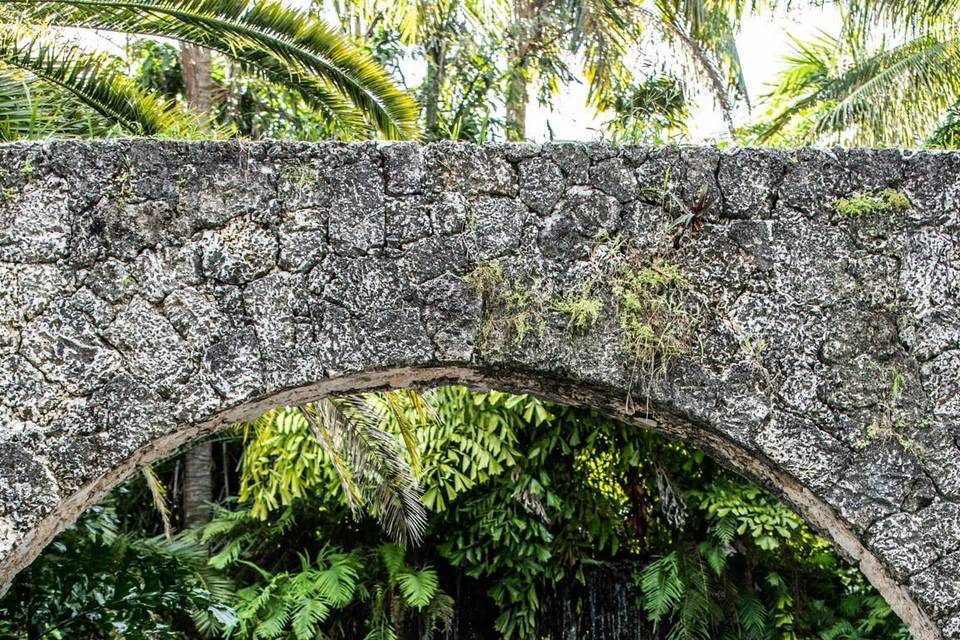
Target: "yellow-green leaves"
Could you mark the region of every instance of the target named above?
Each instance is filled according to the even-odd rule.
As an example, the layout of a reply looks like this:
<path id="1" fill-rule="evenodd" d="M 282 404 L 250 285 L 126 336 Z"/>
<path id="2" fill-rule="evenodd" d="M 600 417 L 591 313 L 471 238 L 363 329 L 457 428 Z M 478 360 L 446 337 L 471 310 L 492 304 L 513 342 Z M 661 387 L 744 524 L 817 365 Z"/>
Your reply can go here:
<path id="1" fill-rule="evenodd" d="M 246 447 L 241 465 L 240 500 L 249 504 L 250 511 L 257 518 L 265 520 L 270 512 L 305 495 L 305 491 L 326 481 L 328 477 L 322 448 L 316 441 L 302 412 L 292 407 L 282 407 L 265 413 L 251 424 L 242 425 Z"/>
<path id="2" fill-rule="evenodd" d="M 854 218 L 877 214 L 888 214 L 905 211 L 911 209 L 912 205 L 908 197 L 898 190 L 891 188 L 887 188 L 877 193 L 858 193 L 837 200 L 834 206 L 837 213 L 843 217 Z"/>
<path id="3" fill-rule="evenodd" d="M 117 123 L 129 133 L 140 135 L 155 135 L 175 137 L 191 137 L 197 128 L 197 121 L 169 101 L 143 90 L 119 70 L 120 61 L 112 56 L 84 51 L 61 40 L 16 26 L 0 25 L 0 64 L 23 70 L 61 89 L 111 122 Z"/>
<path id="4" fill-rule="evenodd" d="M 647 266 L 636 267 L 627 263 L 614 278 L 613 293 L 617 302 L 624 349 L 633 357 L 636 369 L 649 380 L 662 373 L 672 359 L 690 352 L 698 319 L 684 305 L 683 294 L 689 286 L 678 265 L 659 259 Z"/>

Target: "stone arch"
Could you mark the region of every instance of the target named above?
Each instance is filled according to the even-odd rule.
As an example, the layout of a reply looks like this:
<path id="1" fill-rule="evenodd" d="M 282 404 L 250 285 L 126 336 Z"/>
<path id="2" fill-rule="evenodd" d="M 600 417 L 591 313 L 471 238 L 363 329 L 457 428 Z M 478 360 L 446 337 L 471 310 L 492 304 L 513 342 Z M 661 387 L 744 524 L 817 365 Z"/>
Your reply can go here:
<path id="1" fill-rule="evenodd" d="M 550 145 L 187 143 L 134 140 L 0 146 L 0 585 L 6 586 L 55 534 L 138 465 L 157 459 L 184 443 L 272 406 L 365 389 L 455 382 L 516 391 L 598 408 L 611 416 L 686 439 L 781 495 L 864 571 L 919 638 L 960 638 L 960 463 L 956 428 L 960 409 L 960 316 L 957 311 L 959 155 L 890 151 L 796 151 Z"/>

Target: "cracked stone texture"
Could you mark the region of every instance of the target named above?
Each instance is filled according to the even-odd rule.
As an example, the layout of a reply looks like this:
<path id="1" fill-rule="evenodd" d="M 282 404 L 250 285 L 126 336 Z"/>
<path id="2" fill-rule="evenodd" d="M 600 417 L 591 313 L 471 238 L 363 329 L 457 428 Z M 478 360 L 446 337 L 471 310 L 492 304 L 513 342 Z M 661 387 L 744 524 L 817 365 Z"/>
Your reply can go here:
<path id="1" fill-rule="evenodd" d="M 0 588 L 8 583 L 74 517 L 135 469 L 202 435 L 276 405 L 372 388 L 456 382 L 533 393 L 568 403 L 591 405 L 617 418 L 688 440 L 780 495 L 863 569 L 919 639 L 960 636 L 960 154 L 869 150 L 768 150 L 551 144 L 547 145 L 192 143 L 128 140 L 92 143 L 60 142 L 0 146 L 0 512 Z M 624 350 L 615 298 L 598 285 L 605 309 L 591 330 L 577 333 L 551 304 L 579 290 L 615 237 L 643 263 L 656 255 L 679 265 L 691 286 L 688 303 L 698 308 L 697 350 L 670 363 L 665 377 L 635 382 L 632 357 Z M 500 298 L 478 292 L 467 276 L 494 261 L 501 267 L 507 286 L 525 287 L 544 327 L 517 341 Z M 909 211 L 844 219 L 833 211 L 837 198 L 886 187 L 900 190 L 914 204 Z M 682 238 L 670 223 L 704 196 L 709 204 Z M 892 372 L 902 375 L 902 394 L 891 398 Z M 870 428 L 885 421 L 893 427 L 871 437 Z"/>

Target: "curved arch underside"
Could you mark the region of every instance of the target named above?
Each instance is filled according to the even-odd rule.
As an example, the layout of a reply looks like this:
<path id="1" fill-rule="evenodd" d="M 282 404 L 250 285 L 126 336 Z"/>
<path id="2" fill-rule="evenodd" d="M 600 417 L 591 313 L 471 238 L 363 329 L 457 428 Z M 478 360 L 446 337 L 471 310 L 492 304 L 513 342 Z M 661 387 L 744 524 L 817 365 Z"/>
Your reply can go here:
<path id="1" fill-rule="evenodd" d="M 780 494 L 859 565 L 919 638 L 960 638 L 960 316 L 956 301 L 960 282 L 960 155 L 867 150 L 786 152 L 743 149 L 614 147 L 578 144 L 476 146 L 395 144 L 185 143 L 133 140 L 95 143 L 52 143 L 0 146 L 0 587 L 5 587 L 59 530 L 140 464 L 159 458 L 192 439 L 271 406 L 371 388 L 453 382 L 534 393 L 568 403 L 594 406 L 617 418 L 691 441 Z"/>

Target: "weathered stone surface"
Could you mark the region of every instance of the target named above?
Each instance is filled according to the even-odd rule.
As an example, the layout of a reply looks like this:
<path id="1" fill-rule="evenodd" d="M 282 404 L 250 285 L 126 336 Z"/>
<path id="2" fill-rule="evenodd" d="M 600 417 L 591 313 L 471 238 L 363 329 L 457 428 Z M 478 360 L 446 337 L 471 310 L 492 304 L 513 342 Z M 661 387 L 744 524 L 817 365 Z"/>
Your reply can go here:
<path id="1" fill-rule="evenodd" d="M 524 203 L 532 210 L 541 214 L 548 214 L 563 194 L 565 186 L 564 178 L 559 166 L 552 162 L 541 158 L 532 158 L 523 162 L 519 165 L 520 175 L 520 196 Z"/>
<path id="2" fill-rule="evenodd" d="M 495 146 L 477 146 L 459 143 L 443 142 L 426 147 L 423 152 L 426 165 L 426 188 L 432 193 L 448 191 L 459 192 L 472 196 L 480 194 L 507 196 L 515 196 L 517 191 L 517 171 L 504 155 L 502 149 Z"/>
<path id="3" fill-rule="evenodd" d="M 104 336 L 87 316 L 71 306 L 67 300 L 61 302 L 24 327 L 20 353 L 50 380 L 63 385 L 69 392 L 81 395 L 91 392 L 106 381 L 122 364 L 122 357 L 104 341 Z"/>
<path id="4" fill-rule="evenodd" d="M 621 202 L 628 202 L 636 198 L 639 192 L 637 181 L 630 166 L 620 157 L 613 157 L 596 164 L 591 168 L 589 173 L 592 184 L 608 195 L 612 196 Z"/>
<path id="5" fill-rule="evenodd" d="M 209 347 L 203 354 L 203 366 L 214 389 L 225 399 L 235 401 L 248 399 L 263 388 L 263 374 L 259 343 L 255 332 L 250 328 L 230 335 Z"/>
<path id="6" fill-rule="evenodd" d="M 773 204 L 778 195 L 776 187 L 783 178 L 786 162 L 782 154 L 772 150 L 750 149 L 737 149 L 724 155 L 720 158 L 718 177 L 720 189 L 724 196 L 724 215 L 736 218 L 759 218 L 772 213 Z"/>
<path id="7" fill-rule="evenodd" d="M 328 227 L 331 245 L 337 250 L 345 254 L 355 255 L 365 253 L 374 248 L 383 246 L 385 241 L 384 187 L 380 170 L 372 160 L 365 159 L 356 163 L 343 167 L 337 175 L 331 177 L 330 182 L 331 197 Z"/>
<path id="8" fill-rule="evenodd" d="M 424 161 L 420 146 L 413 143 L 404 143 L 387 146 L 382 151 L 387 178 L 386 185 L 386 192 L 395 195 L 406 195 L 420 193 L 424 172 Z"/>
<path id="9" fill-rule="evenodd" d="M 578 184 L 587 184 L 589 180 L 590 159 L 582 145 L 571 143 L 547 144 L 543 151 L 544 158 L 550 160 L 560 167 L 567 181 L 568 186 Z"/>
<path id="10" fill-rule="evenodd" d="M 475 257 L 480 260 L 487 260 L 519 250 L 525 218 L 528 214 L 522 204 L 511 198 L 495 197 L 480 197 L 474 203 L 468 221 L 475 245 Z"/>
<path id="11" fill-rule="evenodd" d="M 142 299 L 136 299 L 122 310 L 106 332 L 107 340 L 118 349 L 125 358 L 131 373 L 161 393 L 170 394 L 188 378 L 195 366 L 189 350 L 178 335 L 168 319 Z"/>
<path id="12" fill-rule="evenodd" d="M 276 265 L 278 250 L 278 242 L 272 233 L 242 218 L 237 218 L 225 225 L 223 229 L 206 233 L 203 242 L 203 269 L 206 276 L 216 281 L 233 284 L 244 284 L 268 273 Z"/>
<path id="13" fill-rule="evenodd" d="M 795 151 L 555 144 L 550 145 L 189 143 L 134 140 L 0 146 L 0 168 L 10 176 L 0 206 L 0 582 L 4 587 L 62 526 L 141 463 L 158 459 L 191 439 L 276 405 L 371 388 L 456 382 L 537 394 L 601 411 L 688 440 L 782 496 L 861 567 L 920 639 L 960 638 L 960 163 L 958 154 L 867 150 Z M 671 326 L 690 325 L 678 353 L 642 361 L 629 346 L 623 278 L 675 268 L 685 283 L 670 301 Z M 910 200 L 910 210 L 848 218 L 834 210 L 838 198 L 891 188 Z M 603 307 L 595 324 L 574 330 L 563 303 L 595 295 Z"/>
<path id="14" fill-rule="evenodd" d="M 59 191 L 59 184 L 50 188 L 38 185 L 24 192 L 5 192 L 1 194 L 4 201 L 0 206 L 0 262 L 35 263 L 53 262 L 66 253 L 70 234 L 69 218 L 66 208 L 66 195 Z"/>

